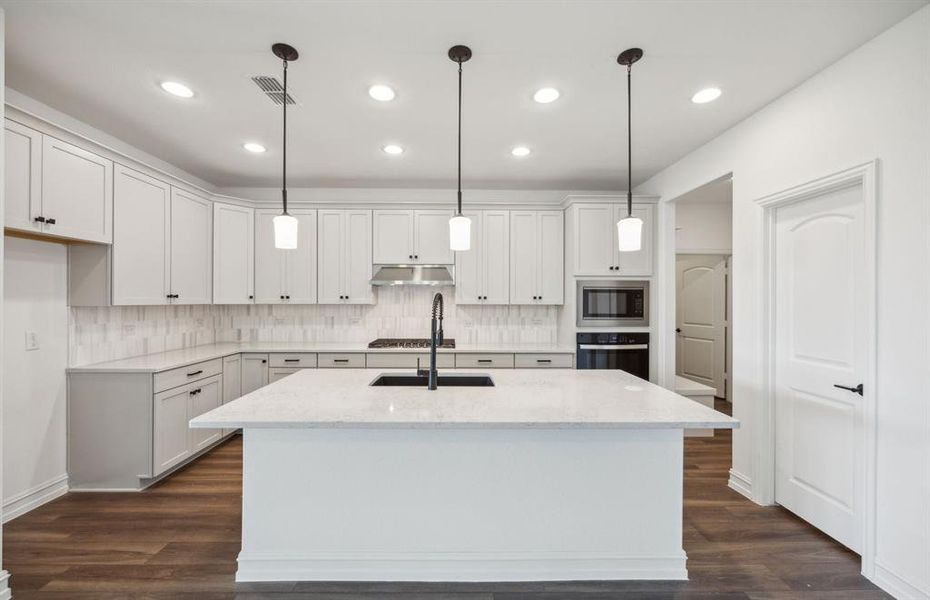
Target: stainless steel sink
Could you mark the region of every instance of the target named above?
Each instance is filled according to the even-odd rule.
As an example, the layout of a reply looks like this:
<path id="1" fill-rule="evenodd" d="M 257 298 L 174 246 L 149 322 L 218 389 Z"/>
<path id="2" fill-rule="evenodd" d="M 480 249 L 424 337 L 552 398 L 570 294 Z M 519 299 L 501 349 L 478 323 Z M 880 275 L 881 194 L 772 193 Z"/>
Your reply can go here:
<path id="1" fill-rule="evenodd" d="M 438 378 L 438 387 L 490 387 L 495 385 L 492 379 L 489 375 L 474 375 L 440 374 Z M 414 374 L 381 374 L 371 382 L 369 386 L 390 386 L 427 387 L 427 376 Z"/>

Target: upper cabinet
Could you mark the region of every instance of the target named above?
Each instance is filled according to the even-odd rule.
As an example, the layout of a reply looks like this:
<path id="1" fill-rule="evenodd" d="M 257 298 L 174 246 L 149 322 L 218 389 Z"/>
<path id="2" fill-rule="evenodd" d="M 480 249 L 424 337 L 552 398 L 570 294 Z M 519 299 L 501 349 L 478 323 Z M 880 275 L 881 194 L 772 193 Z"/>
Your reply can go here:
<path id="1" fill-rule="evenodd" d="M 505 210 L 487 210 L 468 213 L 464 214 L 472 220 L 472 245 L 470 250 L 455 252 L 456 304 L 508 304 L 510 300 L 510 212 Z"/>
<path id="2" fill-rule="evenodd" d="M 248 304 L 254 301 L 254 209 L 216 202 L 213 207 L 213 304 Z"/>
<path id="3" fill-rule="evenodd" d="M 454 258 L 450 246 L 448 221 L 455 214 L 450 210 L 373 210 L 373 263 L 378 264 L 454 264 Z"/>
<path id="4" fill-rule="evenodd" d="M 372 212 L 368 210 L 320 210 L 318 216 L 318 276 L 319 288 L 318 301 L 322 304 L 374 304 L 374 295 L 370 282 L 372 274 Z"/>
<path id="5" fill-rule="evenodd" d="M 6 226 L 31 232 L 90 242 L 111 243 L 113 238 L 113 162 L 86 150 L 31 129 L 6 119 L 5 189 L 6 193 Z"/>
<path id="6" fill-rule="evenodd" d="M 627 215 L 627 207 L 625 203 L 579 203 L 572 206 L 574 265 L 573 274 L 577 276 L 634 276 L 647 277 L 653 274 L 653 254 L 654 204 L 633 204 L 633 215 L 643 220 L 642 250 L 632 252 L 619 252 L 618 246 L 616 222 Z"/>
<path id="7" fill-rule="evenodd" d="M 564 211 L 510 211 L 510 304 L 523 304 L 560 305 L 564 302 L 563 262 L 564 250 Z"/>
<path id="8" fill-rule="evenodd" d="M 298 248 L 291 250 L 276 249 L 274 242 L 273 218 L 281 212 L 277 210 L 266 209 L 255 211 L 255 302 L 267 304 L 312 304 L 317 302 L 317 210 L 297 209 L 289 211 L 291 215 L 298 219 Z"/>
<path id="9" fill-rule="evenodd" d="M 173 187 L 171 197 L 171 251 L 170 288 L 176 303 L 189 304 L 208 304 L 212 302 L 212 222 L 213 210 L 212 201 Z"/>

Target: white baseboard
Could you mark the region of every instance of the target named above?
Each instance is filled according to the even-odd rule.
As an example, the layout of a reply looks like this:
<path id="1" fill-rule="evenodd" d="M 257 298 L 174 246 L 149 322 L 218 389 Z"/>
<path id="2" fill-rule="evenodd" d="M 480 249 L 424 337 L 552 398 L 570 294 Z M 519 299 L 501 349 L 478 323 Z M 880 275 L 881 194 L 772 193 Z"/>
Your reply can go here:
<path id="1" fill-rule="evenodd" d="M 728 487 L 739 493 L 748 499 L 753 500 L 751 479 L 740 473 L 730 468 L 729 474 Z"/>
<path id="2" fill-rule="evenodd" d="M 355 555 L 319 557 L 295 557 L 271 555 L 239 555 L 236 582 L 286 581 L 401 581 L 456 582 L 622 580 L 687 580 L 686 557 L 683 551 L 678 557 L 654 557 L 576 556 L 571 554 L 540 556 L 541 553 L 530 553 L 525 556 L 496 556 L 492 553 L 473 553 L 440 557 L 435 554 L 409 555 L 374 555 L 361 553 Z"/>
<path id="3" fill-rule="evenodd" d="M 2 522 L 5 523 L 63 495 L 69 491 L 68 474 L 63 474 L 14 496 L 4 501 L 2 509 Z"/>
<path id="4" fill-rule="evenodd" d="M 12 597 L 10 588 L 9 587 L 9 573 L 4 570 L 0 570 L 0 600 L 11 600 Z"/>
<path id="5" fill-rule="evenodd" d="M 874 566 L 874 573 L 871 581 L 898 600 L 930 600 L 930 590 L 921 590 L 876 562 Z"/>

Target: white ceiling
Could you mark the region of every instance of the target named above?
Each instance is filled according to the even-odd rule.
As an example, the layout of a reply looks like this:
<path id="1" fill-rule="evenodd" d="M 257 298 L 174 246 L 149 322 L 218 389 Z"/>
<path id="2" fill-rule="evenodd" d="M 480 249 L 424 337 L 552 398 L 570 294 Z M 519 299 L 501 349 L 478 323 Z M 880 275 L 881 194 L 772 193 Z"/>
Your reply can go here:
<path id="1" fill-rule="evenodd" d="M 445 55 L 451 44 L 471 45 L 475 57 L 464 65 L 464 183 L 466 188 L 623 189 L 626 185 L 625 70 L 614 62 L 621 49 L 642 46 L 646 55 L 634 68 L 634 183 L 638 183 L 710 139 L 925 4 L 925 0 L 737 1 L 388 1 L 50 1 L 0 1 L 6 13 L 7 85 L 220 186 L 276 186 L 280 176 L 280 110 L 264 98 L 248 77 L 258 74 L 280 75 L 280 62 L 269 52 L 272 42 L 291 42 L 302 54 L 290 68 L 290 81 L 301 106 L 290 112 L 289 185 L 443 187 L 455 185 L 456 66 Z M 187 82 L 198 95 L 186 102 L 168 96 L 156 86 L 164 78 Z M 375 81 L 391 84 L 399 93 L 395 102 L 380 104 L 367 97 L 366 88 Z M 709 105 L 693 105 L 688 98 L 707 84 L 722 87 L 724 96 Z M 563 98 L 550 105 L 534 104 L 531 93 L 544 84 L 559 87 Z M 264 142 L 270 151 L 257 157 L 241 150 L 242 141 Z M 379 148 L 390 141 L 408 148 L 402 158 L 386 156 Z M 519 143 L 535 150 L 529 158 L 514 159 L 508 150 Z"/>

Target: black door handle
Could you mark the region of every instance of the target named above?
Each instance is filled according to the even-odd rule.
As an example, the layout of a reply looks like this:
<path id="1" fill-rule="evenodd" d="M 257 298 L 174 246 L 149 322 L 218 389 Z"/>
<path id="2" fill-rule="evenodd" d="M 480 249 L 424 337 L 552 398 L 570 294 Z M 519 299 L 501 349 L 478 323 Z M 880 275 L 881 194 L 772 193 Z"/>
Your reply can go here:
<path id="1" fill-rule="evenodd" d="M 856 393 L 862 396 L 863 394 L 863 384 L 861 383 L 854 387 L 851 387 L 838 384 L 834 384 L 834 387 Z"/>

